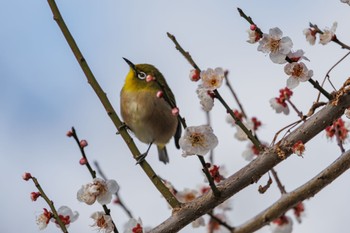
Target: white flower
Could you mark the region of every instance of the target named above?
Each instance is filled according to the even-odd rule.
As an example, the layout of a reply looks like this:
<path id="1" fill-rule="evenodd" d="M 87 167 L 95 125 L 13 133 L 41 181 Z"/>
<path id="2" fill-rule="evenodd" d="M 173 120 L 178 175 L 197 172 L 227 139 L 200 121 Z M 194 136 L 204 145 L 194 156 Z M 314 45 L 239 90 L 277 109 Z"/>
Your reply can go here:
<path id="1" fill-rule="evenodd" d="M 37 216 L 36 220 L 36 224 L 38 225 L 39 230 L 42 230 L 46 228 L 49 222 L 52 217 L 52 213 L 50 212 L 45 208 L 44 207 L 44 212 L 38 216 Z"/>
<path id="2" fill-rule="evenodd" d="M 280 29 L 276 27 L 269 30 L 269 34 L 263 34 L 263 38 L 259 42 L 258 51 L 261 51 L 265 53 L 270 53 L 269 55 L 271 60 L 275 63 L 282 64 L 286 62 L 285 58 L 287 54 L 291 51 L 293 44 L 292 40 L 288 37 L 284 37 L 282 38 L 283 33 Z"/>
<path id="3" fill-rule="evenodd" d="M 200 217 L 198 218 L 192 222 L 192 227 L 194 228 L 198 228 L 202 226 L 205 226 L 205 219 L 202 217 Z"/>
<path id="4" fill-rule="evenodd" d="M 208 68 L 207 70 L 203 71 L 201 71 L 200 76 L 202 80 L 203 84 L 203 88 L 207 89 L 208 90 L 214 90 L 220 87 L 225 76 L 224 70 L 221 68 L 215 68 L 215 70 Z"/>
<path id="5" fill-rule="evenodd" d="M 341 0 L 342 3 L 348 3 L 346 4 L 350 5 L 350 0 Z"/>
<path id="6" fill-rule="evenodd" d="M 199 85 L 196 91 L 197 94 L 200 100 L 200 104 L 202 105 L 203 110 L 209 112 L 212 108 L 214 104 L 214 100 L 212 96 L 210 95 L 210 91 L 202 87 L 204 86 L 200 85 Z"/>
<path id="7" fill-rule="evenodd" d="M 331 41 L 335 34 L 335 33 L 337 26 L 337 22 L 334 22 L 330 30 L 329 28 L 324 29 L 323 34 L 320 34 L 320 43 L 323 45 L 325 45 Z"/>
<path id="8" fill-rule="evenodd" d="M 141 233 L 145 231 L 143 231 L 142 222 L 140 218 L 137 220 L 133 218 L 130 218 L 128 222 L 125 224 L 124 229 L 124 233 Z"/>
<path id="9" fill-rule="evenodd" d="M 180 146 L 183 151 L 183 156 L 185 157 L 189 155 L 204 155 L 208 153 L 208 152 L 216 147 L 218 143 L 218 139 L 217 138 L 213 133 L 213 131 L 211 127 L 207 125 L 200 125 L 202 126 L 197 126 L 187 127 L 183 136 L 180 138 L 179 143 Z"/>
<path id="10" fill-rule="evenodd" d="M 235 132 L 234 137 L 240 141 L 244 141 L 248 139 L 248 137 L 246 133 L 244 132 L 240 126 L 236 125 L 236 130 L 237 128 L 236 134 Z M 254 123 L 250 120 L 249 119 L 245 122 L 242 122 L 246 128 L 252 132 L 254 132 Z"/>
<path id="11" fill-rule="evenodd" d="M 248 29 L 247 31 L 248 35 L 248 39 L 247 42 L 253 44 L 257 42 L 261 39 L 260 34 L 255 30 Z"/>
<path id="12" fill-rule="evenodd" d="M 314 45 L 316 40 L 316 30 L 313 28 L 307 28 L 303 30 L 303 34 L 305 35 L 307 41 L 312 45 Z"/>
<path id="13" fill-rule="evenodd" d="M 344 113 L 347 118 L 350 119 L 350 108 L 347 108 Z"/>
<path id="14" fill-rule="evenodd" d="M 76 211 L 73 212 L 69 207 L 65 206 L 61 206 L 57 211 L 57 213 L 60 219 L 66 227 L 69 227 L 70 223 L 71 223 L 77 220 L 79 216 L 79 213 Z M 55 222 L 57 227 L 60 228 L 59 224 L 57 222 L 53 217 L 51 220 L 51 221 Z"/>
<path id="15" fill-rule="evenodd" d="M 228 233 L 232 232 L 218 222 L 213 218 L 210 218 L 210 220 L 208 226 L 208 230 L 209 232 L 220 233 Z M 219 219 L 223 222 L 228 223 L 226 224 L 230 225 L 230 221 L 227 218 L 224 212 L 216 214 L 215 213 L 215 217 Z"/>
<path id="16" fill-rule="evenodd" d="M 114 231 L 114 225 L 111 216 L 107 215 L 103 212 L 99 211 L 95 212 L 91 215 L 91 218 L 95 221 L 92 227 L 97 227 L 99 232 L 104 233 L 110 233 Z"/>
<path id="17" fill-rule="evenodd" d="M 311 61 L 306 57 L 304 55 L 305 52 L 302 50 L 300 49 L 294 52 L 291 51 L 291 52 L 287 54 L 287 56 L 291 61 L 296 62 L 302 59 L 309 61 Z"/>
<path id="18" fill-rule="evenodd" d="M 299 82 L 304 82 L 309 80 L 313 75 L 313 71 L 308 69 L 304 63 L 302 62 L 291 62 L 293 63 L 288 63 L 284 68 L 285 73 L 290 76 L 287 80 L 287 87 L 290 89 L 292 89 L 299 85 Z"/>
<path id="19" fill-rule="evenodd" d="M 118 189 L 118 185 L 116 181 L 114 180 L 109 180 L 105 181 L 105 180 L 99 178 L 95 178 L 92 183 L 87 184 L 82 186 L 80 190 L 78 190 L 77 195 L 77 199 L 82 202 L 84 202 L 89 205 L 91 205 L 97 200 L 101 205 L 108 204 L 111 202 L 112 196 Z"/>
<path id="20" fill-rule="evenodd" d="M 290 114 L 289 113 L 289 109 L 288 105 L 284 102 L 282 102 L 281 103 L 280 98 L 273 98 L 269 100 L 271 107 L 277 112 L 275 113 L 279 113 L 283 112 L 286 115 Z"/>
<path id="21" fill-rule="evenodd" d="M 176 197 L 180 202 L 185 203 L 191 202 L 193 200 L 198 196 L 198 191 L 191 189 L 186 188 L 182 191 L 180 191 L 176 193 Z"/>
<path id="22" fill-rule="evenodd" d="M 283 216 L 277 219 L 270 223 L 270 229 L 272 233 L 291 233 L 293 229 L 293 223 L 291 218 L 287 216 L 283 215 Z"/>

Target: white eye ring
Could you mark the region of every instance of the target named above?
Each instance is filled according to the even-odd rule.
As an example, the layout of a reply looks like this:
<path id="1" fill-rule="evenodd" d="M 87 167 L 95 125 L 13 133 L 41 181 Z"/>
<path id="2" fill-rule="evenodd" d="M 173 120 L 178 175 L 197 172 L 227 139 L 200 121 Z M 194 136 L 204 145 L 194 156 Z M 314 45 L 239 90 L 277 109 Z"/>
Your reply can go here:
<path id="1" fill-rule="evenodd" d="M 147 77 L 146 73 L 142 72 L 138 72 L 138 78 L 142 80 L 146 78 Z"/>

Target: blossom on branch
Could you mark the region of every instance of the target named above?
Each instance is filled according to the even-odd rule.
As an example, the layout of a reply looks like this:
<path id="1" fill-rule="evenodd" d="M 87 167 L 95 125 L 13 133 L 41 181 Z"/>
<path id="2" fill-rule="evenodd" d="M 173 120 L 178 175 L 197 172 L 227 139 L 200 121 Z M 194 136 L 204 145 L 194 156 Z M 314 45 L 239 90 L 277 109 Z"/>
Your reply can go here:
<path id="1" fill-rule="evenodd" d="M 53 216 L 51 212 L 50 212 L 45 208 L 43 208 L 43 213 L 41 213 L 38 217 L 37 215 L 36 222 L 37 226 L 38 224 L 39 230 L 41 230 L 45 229 L 50 221 L 50 220 L 52 217 Z"/>
<path id="2" fill-rule="evenodd" d="M 69 207 L 65 206 L 61 206 L 57 211 L 58 216 L 62 222 L 66 227 L 69 227 L 70 223 L 71 223 L 77 220 L 79 216 L 79 213 L 76 211 L 73 212 Z M 51 217 L 51 221 L 56 223 L 56 225 L 59 229 L 60 227 L 56 219 L 52 218 Z"/>
<path id="3" fill-rule="evenodd" d="M 289 100 L 293 93 L 287 86 L 286 88 L 282 89 L 279 90 L 280 94 L 279 97 L 273 98 L 269 100 L 271 107 L 277 112 L 275 113 L 279 113 L 283 112 L 286 115 L 290 114 L 289 113 L 289 108 L 286 102 L 288 100 Z"/>
<path id="4" fill-rule="evenodd" d="M 216 147 L 218 143 L 218 140 L 213 131 L 211 127 L 207 125 L 200 125 L 202 126 L 197 126 L 187 127 L 183 136 L 180 138 L 179 143 L 180 146 L 183 151 L 182 155 L 185 157 L 189 155 L 202 155 L 202 156 L 208 153 L 208 152 Z"/>
<path id="5" fill-rule="evenodd" d="M 308 28 L 303 30 L 303 33 L 305 36 L 308 43 L 309 41 L 310 45 L 314 45 L 316 40 L 316 36 L 317 32 L 315 28 L 311 27 L 312 28 Z"/>
<path id="6" fill-rule="evenodd" d="M 223 69 L 219 67 L 214 69 L 210 68 L 207 68 L 209 69 L 200 72 L 200 76 L 202 80 L 202 84 L 203 88 L 207 89 L 212 91 L 218 88 L 222 85 L 223 80 L 225 76 L 225 73 Z"/>
<path id="7" fill-rule="evenodd" d="M 336 29 L 337 27 L 337 21 L 336 23 L 335 21 L 330 29 L 328 28 L 324 29 L 323 34 L 320 34 L 320 39 L 319 43 L 323 44 L 321 45 L 326 45 L 328 43 L 334 38 Z"/>
<path id="8" fill-rule="evenodd" d="M 298 86 L 299 84 L 299 82 L 305 82 L 309 80 L 313 75 L 313 71 L 308 69 L 304 63 L 302 62 L 293 62 L 285 65 L 284 70 L 287 75 L 291 75 L 290 76 L 287 80 L 287 87 L 290 89 L 292 89 Z"/>
<path id="9" fill-rule="evenodd" d="M 287 216 L 283 215 L 282 216 L 276 219 L 270 223 L 270 229 L 272 233 L 291 233 L 293 229 L 293 223 L 291 218 Z"/>
<path id="10" fill-rule="evenodd" d="M 335 136 L 337 138 L 342 141 L 343 141 L 348 137 L 348 133 L 349 131 L 348 127 L 345 123 L 341 118 L 339 118 L 330 126 L 329 126 L 325 129 L 326 133 L 326 136 L 331 139 Z"/>
<path id="11" fill-rule="evenodd" d="M 78 201 L 84 202 L 89 205 L 91 205 L 97 200 L 101 205 L 108 204 L 111 202 L 112 196 L 115 192 L 117 192 L 119 187 L 118 186 L 117 182 L 114 180 L 109 180 L 105 181 L 105 180 L 99 178 L 95 178 L 92 183 L 87 184 L 82 186 L 80 190 L 78 190 L 77 197 Z"/>
<path id="12" fill-rule="evenodd" d="M 208 112 L 213 108 L 214 104 L 214 99 L 212 91 L 208 90 L 201 85 L 199 85 L 196 91 L 197 94 L 199 99 L 200 99 L 200 103 L 204 111 Z"/>
<path id="13" fill-rule="evenodd" d="M 285 63 L 286 61 L 285 59 L 287 55 L 291 50 L 293 44 L 292 40 L 288 37 L 283 37 L 283 32 L 278 28 L 276 27 L 269 30 L 269 34 L 263 34 L 263 38 L 259 42 L 258 51 L 260 51 L 264 53 L 269 53 L 270 58 L 274 63 L 281 64 Z"/>
<path id="14" fill-rule="evenodd" d="M 98 212 L 94 212 L 91 216 L 91 218 L 95 221 L 92 227 L 97 227 L 98 232 L 105 233 L 110 233 L 114 231 L 114 224 L 113 224 L 111 216 L 107 215 L 104 212 L 100 211 L 96 211 Z"/>
<path id="15" fill-rule="evenodd" d="M 128 222 L 125 224 L 124 229 L 124 233 L 143 233 L 144 231 L 142 221 L 140 218 L 137 220 L 133 218 L 130 218 Z"/>

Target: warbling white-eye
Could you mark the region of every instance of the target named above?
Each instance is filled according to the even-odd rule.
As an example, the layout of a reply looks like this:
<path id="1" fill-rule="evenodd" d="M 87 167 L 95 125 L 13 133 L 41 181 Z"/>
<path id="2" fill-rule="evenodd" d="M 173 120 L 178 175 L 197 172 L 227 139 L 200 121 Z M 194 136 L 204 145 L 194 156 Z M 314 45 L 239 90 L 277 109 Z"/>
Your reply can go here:
<path id="1" fill-rule="evenodd" d="M 174 135 L 176 148 L 180 148 L 178 142 L 181 135 L 181 125 L 176 115 L 172 113 L 172 108 L 165 98 L 160 97 L 157 93 L 163 93 L 163 96 L 167 96 L 170 101 L 175 104 L 175 98 L 165 79 L 158 69 L 149 64 L 137 64 L 135 65 L 127 59 L 123 58 L 130 67 L 130 70 L 126 77 L 125 82 L 120 94 L 120 102 L 121 114 L 125 124 L 135 135 L 140 141 L 149 144 L 147 151 L 138 157 L 138 163 L 142 161 L 147 155 L 152 144 L 156 144 L 158 150 L 159 160 L 166 164 L 169 160 L 168 154 L 165 146 Z M 150 77 L 156 80 L 149 80 Z"/>

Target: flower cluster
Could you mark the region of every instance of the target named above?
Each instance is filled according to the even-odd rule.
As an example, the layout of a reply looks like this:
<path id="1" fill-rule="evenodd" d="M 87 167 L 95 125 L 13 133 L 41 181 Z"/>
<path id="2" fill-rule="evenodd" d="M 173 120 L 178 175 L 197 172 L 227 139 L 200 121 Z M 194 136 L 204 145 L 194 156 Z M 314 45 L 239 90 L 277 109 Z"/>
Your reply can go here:
<path id="1" fill-rule="evenodd" d="M 101 205 L 108 204 L 111 202 L 112 196 L 118 189 L 118 185 L 116 181 L 114 180 L 109 180 L 105 181 L 105 180 L 99 178 L 95 178 L 92 183 L 88 183 L 88 184 L 82 186 L 81 188 L 77 193 L 77 199 L 82 202 L 84 202 L 89 205 L 91 205 L 97 200 Z"/>
<path id="2" fill-rule="evenodd" d="M 211 127 L 207 125 L 200 125 L 202 126 L 197 126 L 187 127 L 185 130 L 184 135 L 180 138 L 179 143 L 180 146 L 183 151 L 182 155 L 185 157 L 189 155 L 200 155 L 202 156 L 208 153 L 208 152 L 216 147 L 218 143 L 218 140 L 213 131 Z"/>
<path id="3" fill-rule="evenodd" d="M 286 115 L 290 114 L 289 113 L 289 108 L 286 102 L 287 101 L 289 100 L 293 93 L 287 86 L 286 88 L 282 89 L 279 90 L 280 94 L 279 97 L 274 98 L 270 99 L 270 104 L 272 108 L 277 112 L 275 113 L 279 113 L 283 112 Z"/>
<path id="4" fill-rule="evenodd" d="M 69 207 L 65 206 L 61 206 L 57 211 L 58 216 L 62 222 L 66 227 L 69 227 L 70 223 L 76 221 L 79 216 L 79 213 L 75 211 L 74 213 Z M 36 222 L 40 230 L 42 230 L 46 228 L 50 221 L 56 223 L 57 228 L 61 228 L 60 227 L 57 221 L 53 217 L 53 213 L 44 208 L 42 213 L 36 218 Z"/>
<path id="5" fill-rule="evenodd" d="M 326 136 L 331 139 L 332 138 L 335 136 L 335 137 L 341 141 L 344 141 L 348 136 L 349 129 L 348 128 L 344 121 L 340 118 L 339 118 L 330 126 L 329 126 L 325 129 L 326 133 Z"/>
<path id="6" fill-rule="evenodd" d="M 223 80 L 225 76 L 225 73 L 223 69 L 218 67 L 214 69 L 210 68 L 207 69 L 200 72 L 196 69 L 192 70 L 191 71 L 189 76 L 191 81 L 197 81 L 201 79 L 202 83 L 198 85 L 197 91 L 196 91 L 198 96 L 200 100 L 200 104 L 201 104 L 204 111 L 210 111 L 212 108 L 214 104 L 214 96 L 213 91 L 219 88 L 222 84 Z"/>
<path id="7" fill-rule="evenodd" d="M 327 44 L 335 38 L 335 33 L 337 26 L 337 22 L 334 22 L 331 28 L 325 28 L 323 32 L 320 32 L 319 39 L 319 43 L 323 44 L 321 45 L 325 45 Z M 316 36 L 319 32 L 316 28 L 312 27 L 306 29 L 304 29 L 303 32 L 305 36 L 307 41 L 312 45 L 314 45 L 316 41 Z"/>
<path id="8" fill-rule="evenodd" d="M 297 154 L 298 156 L 302 156 L 305 150 L 305 146 L 303 142 L 301 140 L 297 141 L 293 146 L 292 149 L 293 153 Z"/>

